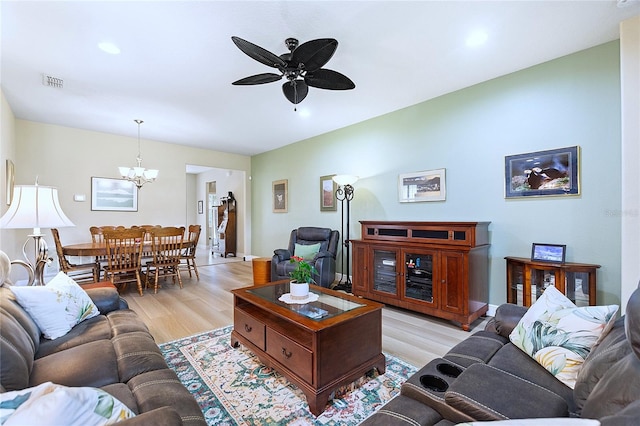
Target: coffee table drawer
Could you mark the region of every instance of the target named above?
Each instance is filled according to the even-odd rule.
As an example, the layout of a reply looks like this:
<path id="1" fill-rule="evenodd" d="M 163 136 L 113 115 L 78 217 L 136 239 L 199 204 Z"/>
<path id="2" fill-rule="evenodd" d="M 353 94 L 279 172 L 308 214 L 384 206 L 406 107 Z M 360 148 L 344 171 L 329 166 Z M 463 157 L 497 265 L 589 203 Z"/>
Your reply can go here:
<path id="1" fill-rule="evenodd" d="M 252 343 L 262 350 L 265 350 L 265 325 L 258 320 L 238 309 L 236 309 L 234 313 L 234 330 L 250 341 Z"/>
<path id="2" fill-rule="evenodd" d="M 311 384 L 313 377 L 312 367 L 313 365 L 313 359 L 312 352 L 290 339 L 276 332 L 268 327 L 266 332 L 267 340 L 267 347 L 266 352 L 290 370 L 307 382 Z"/>

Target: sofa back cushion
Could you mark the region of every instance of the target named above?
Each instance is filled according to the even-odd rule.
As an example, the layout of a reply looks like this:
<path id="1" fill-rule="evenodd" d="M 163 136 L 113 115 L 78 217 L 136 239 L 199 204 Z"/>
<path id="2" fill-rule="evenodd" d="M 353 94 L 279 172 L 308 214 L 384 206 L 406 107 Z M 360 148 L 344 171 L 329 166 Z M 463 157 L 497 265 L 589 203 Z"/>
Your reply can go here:
<path id="1" fill-rule="evenodd" d="M 8 314 L 4 309 L 0 309 L 0 321 L 1 325 L 0 346 L 0 351 L 2 358 L 0 365 L 0 385 L 7 391 L 22 389 L 29 386 L 29 382 L 30 376 L 33 366 L 35 352 L 33 342 L 30 337 L 14 317 Z"/>

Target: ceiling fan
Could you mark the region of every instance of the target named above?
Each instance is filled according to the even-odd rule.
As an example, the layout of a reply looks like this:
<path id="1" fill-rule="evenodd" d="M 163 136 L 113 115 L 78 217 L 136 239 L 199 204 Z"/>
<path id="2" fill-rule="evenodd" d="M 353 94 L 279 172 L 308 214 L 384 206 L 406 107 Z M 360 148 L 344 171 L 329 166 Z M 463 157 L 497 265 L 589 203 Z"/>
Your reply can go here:
<path id="1" fill-rule="evenodd" d="M 299 45 L 298 39 L 290 38 L 284 40 L 289 52 L 278 56 L 252 43 L 232 35 L 232 40 L 239 49 L 253 59 L 265 65 L 278 69 L 280 73 L 263 73 L 251 76 L 235 81 L 232 85 L 252 85 L 263 84 L 278 81 L 284 77 L 288 80 L 281 86 L 285 97 L 294 104 L 300 103 L 308 94 L 309 86 L 322 89 L 337 90 L 349 90 L 355 88 L 355 84 L 346 76 L 338 72 L 323 67 L 331 58 L 337 48 L 338 43 L 335 39 L 327 38 L 312 40 Z"/>

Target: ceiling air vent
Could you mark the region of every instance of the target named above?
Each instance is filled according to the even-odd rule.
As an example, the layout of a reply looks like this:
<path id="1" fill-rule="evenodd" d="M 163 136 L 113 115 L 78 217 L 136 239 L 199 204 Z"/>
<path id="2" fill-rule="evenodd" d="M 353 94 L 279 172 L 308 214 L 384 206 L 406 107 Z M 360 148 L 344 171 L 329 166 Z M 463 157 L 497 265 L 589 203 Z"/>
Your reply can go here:
<path id="1" fill-rule="evenodd" d="M 51 76 L 52 75 L 43 74 L 42 77 L 42 84 L 45 86 L 55 88 L 63 88 L 63 83 L 64 83 L 63 79 Z"/>

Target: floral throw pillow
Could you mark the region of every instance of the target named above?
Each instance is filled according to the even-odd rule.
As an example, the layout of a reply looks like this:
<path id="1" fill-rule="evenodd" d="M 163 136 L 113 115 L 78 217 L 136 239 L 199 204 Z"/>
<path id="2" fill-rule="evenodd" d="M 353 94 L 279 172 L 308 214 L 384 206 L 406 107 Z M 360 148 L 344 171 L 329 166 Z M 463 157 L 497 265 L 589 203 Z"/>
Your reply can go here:
<path id="1" fill-rule="evenodd" d="M 81 425 L 86 426 L 112 424 L 136 416 L 128 407 L 108 393 L 100 389 L 88 387 L 68 387 L 47 382 L 35 387 L 0 394 L 0 421 L 4 426 L 21 425 Z"/>
<path id="2" fill-rule="evenodd" d="M 55 339 L 64 335 L 83 320 L 99 315 L 99 311 L 85 291 L 72 279 L 61 271 L 48 283 L 44 286 L 12 286 L 11 289 L 20 305 L 26 310 L 36 323 L 46 338 Z"/>
<path id="3" fill-rule="evenodd" d="M 548 286 L 542 295 L 528 310 L 509 336 L 511 342 L 530 356 L 557 378 L 570 388 L 574 388 L 577 376 L 583 363 L 593 347 L 608 333 L 613 325 L 619 305 L 578 307 L 553 286 Z"/>

